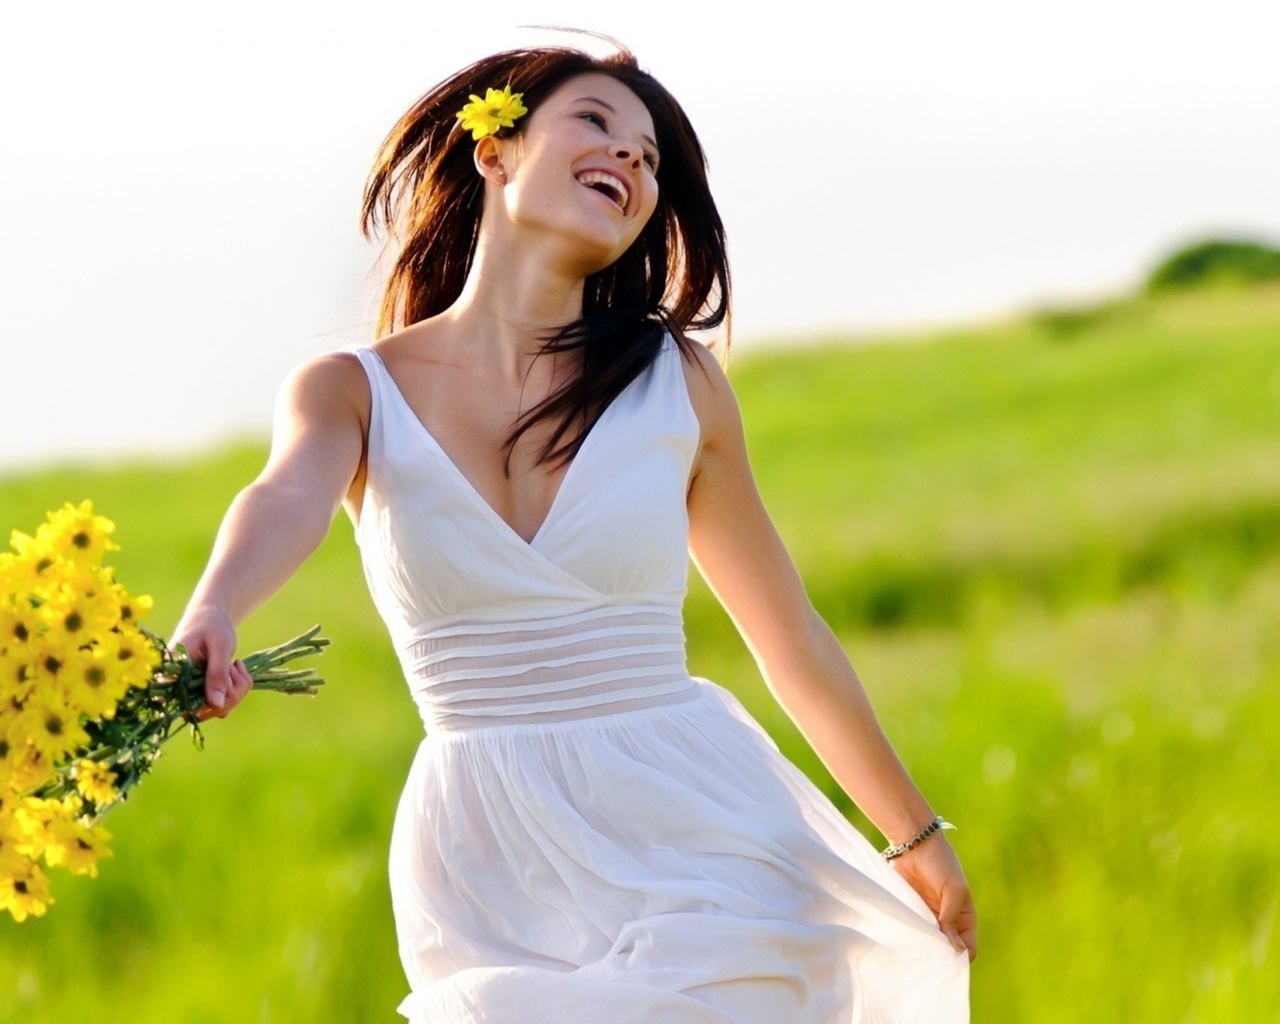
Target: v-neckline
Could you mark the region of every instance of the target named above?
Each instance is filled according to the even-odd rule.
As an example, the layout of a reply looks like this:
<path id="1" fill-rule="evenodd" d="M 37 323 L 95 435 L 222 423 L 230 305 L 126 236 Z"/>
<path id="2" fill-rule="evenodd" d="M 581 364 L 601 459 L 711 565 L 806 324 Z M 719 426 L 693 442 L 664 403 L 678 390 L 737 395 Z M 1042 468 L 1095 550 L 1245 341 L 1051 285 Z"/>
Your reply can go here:
<path id="1" fill-rule="evenodd" d="M 527 539 L 495 509 L 453 459 L 416 412 L 378 351 L 370 346 L 371 352 L 402 408 L 414 422 L 421 435 L 438 455 L 457 479 L 465 493 L 511 538 L 527 549 L 534 549 L 554 518 L 570 480 L 580 459 L 601 423 L 639 376 L 633 379 L 609 404 L 596 419 L 560 479 L 546 513 L 531 536 Z"/>

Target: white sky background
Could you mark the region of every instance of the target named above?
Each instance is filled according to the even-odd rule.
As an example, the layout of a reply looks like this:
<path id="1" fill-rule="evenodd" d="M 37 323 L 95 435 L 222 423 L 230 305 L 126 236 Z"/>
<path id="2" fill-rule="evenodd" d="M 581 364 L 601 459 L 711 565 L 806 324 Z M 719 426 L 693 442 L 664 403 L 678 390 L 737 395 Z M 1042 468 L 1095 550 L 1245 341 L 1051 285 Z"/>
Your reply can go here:
<path id="1" fill-rule="evenodd" d="M 903 5 L 785 0 L 759 18 L 736 6 L 669 0 L 623 5 L 575 0 L 463 2 L 223 0 L 218 3 L 70 2 L 14 5 L 0 19 L 0 467 L 180 450 L 266 429 L 275 387 L 300 358 L 370 338 L 372 254 L 354 226 L 365 170 L 381 137 L 421 91 L 472 59 L 508 46 L 564 40 L 515 27 L 527 23 L 574 25 L 616 34 L 683 103 L 704 142 L 734 261 L 736 342 L 998 315 L 1039 303 L 1093 296 L 1129 287 L 1169 247 L 1210 232 L 1280 237 L 1280 6 L 1272 0 L 1076 0 L 1071 4 L 1033 0 L 923 0 Z"/>

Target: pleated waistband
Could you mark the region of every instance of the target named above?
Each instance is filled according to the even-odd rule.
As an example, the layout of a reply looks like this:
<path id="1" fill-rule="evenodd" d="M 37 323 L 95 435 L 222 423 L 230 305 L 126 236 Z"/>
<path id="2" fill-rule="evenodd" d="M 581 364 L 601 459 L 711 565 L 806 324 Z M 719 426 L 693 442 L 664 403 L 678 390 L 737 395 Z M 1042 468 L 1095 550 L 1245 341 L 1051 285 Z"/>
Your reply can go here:
<path id="1" fill-rule="evenodd" d="M 694 700 L 699 691 L 687 673 L 683 627 L 680 610 L 644 605 L 612 605 L 562 616 L 517 622 L 456 624 L 432 630 L 412 639 L 400 653 L 414 699 L 428 729 L 450 730 L 507 724 L 567 721 Z"/>

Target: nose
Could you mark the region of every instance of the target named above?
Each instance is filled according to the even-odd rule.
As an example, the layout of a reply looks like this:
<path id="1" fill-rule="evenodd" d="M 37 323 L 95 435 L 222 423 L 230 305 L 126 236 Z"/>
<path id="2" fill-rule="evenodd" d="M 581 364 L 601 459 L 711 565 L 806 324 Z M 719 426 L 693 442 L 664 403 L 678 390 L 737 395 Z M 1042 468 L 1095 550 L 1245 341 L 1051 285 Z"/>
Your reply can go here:
<path id="1" fill-rule="evenodd" d="M 641 155 L 638 148 L 624 143 L 614 143 L 610 149 L 610 155 L 614 158 L 629 164 L 634 167 L 638 167 L 641 159 Z"/>

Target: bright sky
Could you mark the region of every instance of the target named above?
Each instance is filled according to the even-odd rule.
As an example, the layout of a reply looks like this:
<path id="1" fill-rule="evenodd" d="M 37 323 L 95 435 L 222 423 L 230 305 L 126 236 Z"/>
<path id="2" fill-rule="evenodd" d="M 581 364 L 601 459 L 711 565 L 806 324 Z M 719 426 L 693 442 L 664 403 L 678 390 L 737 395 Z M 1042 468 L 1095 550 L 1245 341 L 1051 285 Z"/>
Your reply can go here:
<path id="1" fill-rule="evenodd" d="M 1070 4 L 1017 0 L 918 0 L 914 4 L 789 0 L 757 18 L 744 7 L 661 0 L 631 5 L 562 0 L 444 4 L 387 0 L 352 2 L 69 0 L 18 6 L 5 14 L 5 58 L 0 67 L 0 469 L 69 458 L 180 450 L 266 429 L 274 390 L 290 366 L 309 355 L 369 339 L 370 252 L 354 227 L 363 176 L 381 136 L 421 91 L 473 58 L 512 45 L 563 41 L 560 36 L 516 28 L 530 23 L 582 26 L 617 35 L 682 101 L 705 143 L 734 261 L 736 342 L 987 316 L 1126 288 L 1169 247 L 1210 232 L 1280 237 L 1280 6 L 1272 0 L 1077 0 Z"/>

